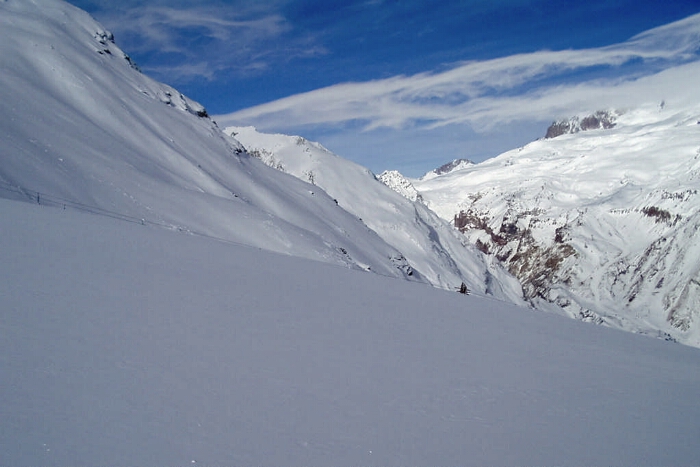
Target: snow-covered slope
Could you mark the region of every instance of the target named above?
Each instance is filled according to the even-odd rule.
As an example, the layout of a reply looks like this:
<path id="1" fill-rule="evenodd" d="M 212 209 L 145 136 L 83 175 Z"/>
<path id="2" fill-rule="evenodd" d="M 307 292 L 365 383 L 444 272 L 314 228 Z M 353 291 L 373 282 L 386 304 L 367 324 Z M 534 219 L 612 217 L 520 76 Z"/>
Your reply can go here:
<path id="1" fill-rule="evenodd" d="M 494 261 L 490 260 L 472 246 L 447 223 L 425 207 L 422 203 L 409 201 L 378 181 L 368 169 L 336 155 L 317 143 L 310 142 L 301 137 L 276 134 L 263 134 L 250 127 L 230 127 L 225 130 L 241 142 L 247 150 L 271 166 L 296 176 L 323 189 L 338 202 L 339 206 L 359 217 L 372 229 L 388 243 L 400 251 L 420 275 L 436 286 L 454 290 L 463 282 L 475 293 L 488 294 L 515 302 L 522 302 L 522 292 L 519 284 Z"/>
<path id="2" fill-rule="evenodd" d="M 377 179 L 397 193 L 413 202 L 418 201 L 422 201 L 422 198 L 411 182 L 407 179 L 399 172 L 395 170 L 386 170 L 377 176 Z"/>
<path id="3" fill-rule="evenodd" d="M 284 255 L 87 214 L 0 199 L 0 466 L 234 466 L 267 465 L 301 466 L 414 465 L 693 465 L 700 456 L 700 404 L 700 350 L 521 309 L 492 299 L 464 295 Z"/>
<path id="4" fill-rule="evenodd" d="M 365 269 L 396 277 L 406 277 L 407 264 L 400 259 L 401 253 L 388 245 L 360 221 L 337 206 L 322 190 L 268 167 L 246 154 L 240 144 L 227 136 L 207 117 L 205 109 L 170 87 L 145 77 L 114 43 L 111 34 L 82 11 L 60 0 L 8 0 L 0 2 L 0 100 L 4 106 L 0 125 L 0 196 L 83 209 L 203 234 L 289 254 Z"/>
<path id="5" fill-rule="evenodd" d="M 450 220 L 484 251 L 499 259 L 520 279 L 527 297 L 543 307 L 550 303 L 560 306 L 570 316 L 644 333 L 671 337 L 689 345 L 700 346 L 700 107 L 697 103 L 667 102 L 637 108 L 616 116 L 614 127 L 563 135 L 550 139 L 540 140 L 487 161 L 449 174 L 428 179 L 411 181 L 428 206 L 444 218 Z"/>

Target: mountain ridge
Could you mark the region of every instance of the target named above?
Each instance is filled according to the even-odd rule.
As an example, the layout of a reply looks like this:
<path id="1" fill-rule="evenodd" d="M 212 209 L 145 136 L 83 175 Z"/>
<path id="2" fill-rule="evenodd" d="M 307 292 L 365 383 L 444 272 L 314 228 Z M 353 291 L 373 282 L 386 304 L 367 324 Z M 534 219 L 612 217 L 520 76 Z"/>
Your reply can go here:
<path id="1" fill-rule="evenodd" d="M 700 225 L 700 205 L 697 195 L 700 185 L 700 147 L 697 143 L 700 108 L 692 103 L 666 102 L 663 107 L 652 103 L 615 115 L 615 126 L 591 128 L 536 141 L 460 171 L 428 179 L 410 180 L 427 205 L 445 219 L 449 220 L 485 253 L 501 261 L 521 282 L 526 297 L 537 308 L 548 309 L 575 318 L 675 340 L 694 346 L 700 346 L 700 296 L 697 284 L 699 276 L 696 230 Z M 569 121 L 582 121 L 577 116 Z"/>
<path id="2" fill-rule="evenodd" d="M 698 459 L 700 351 L 570 320 L 474 293 L 468 296 L 427 286 L 426 280 L 391 260 L 401 253 L 339 204 L 367 205 L 367 198 L 349 196 L 334 200 L 321 187 L 335 171 L 298 164 L 308 182 L 265 165 L 207 118 L 204 108 L 142 75 L 112 47 L 109 34 L 85 14 L 59 0 L 0 0 L 0 98 L 8 110 L 0 121 L 0 369 L 0 464 L 9 466 L 182 465 L 535 465 L 690 465 Z M 461 251 L 474 250 L 448 222 L 434 218 L 424 205 L 390 196 L 368 170 L 343 162 L 376 196 L 378 207 L 414 210 L 408 222 L 427 230 L 430 242 L 452 237 Z M 288 136 L 296 153 L 278 162 L 332 158 L 321 146 Z M 666 205 L 656 203 L 639 214 L 659 227 L 686 222 Z M 696 193 L 673 193 L 669 200 L 693 200 Z"/>
<path id="3" fill-rule="evenodd" d="M 138 71 L 127 55 L 115 44 L 112 34 L 83 11 L 59 0 L 37 0 L 31 3 L 12 0 L 0 3 L 0 54 L 0 97 L 7 107 L 9 116 L 0 125 L 2 163 L 0 182 L 13 189 L 1 191 L 0 195 L 35 202 L 29 191 L 68 201 L 67 205 L 89 205 L 93 212 L 111 212 L 186 232 L 195 232 L 222 239 L 414 281 L 425 281 L 416 274 L 407 275 L 411 266 L 400 260 L 402 254 L 384 242 L 362 222 L 338 207 L 324 191 L 267 167 L 246 153 L 238 141 L 225 135 L 207 115 L 206 109 L 168 85 L 158 83 Z"/>
<path id="4" fill-rule="evenodd" d="M 361 219 L 386 242 L 401 252 L 410 265 L 433 286 L 457 291 L 464 282 L 473 293 L 487 294 L 515 303 L 522 303 L 520 286 L 496 263 L 484 256 L 471 245 L 466 244 L 461 236 L 417 199 L 407 200 L 379 181 L 386 173 L 377 177 L 368 169 L 333 153 L 321 145 L 297 136 L 261 133 L 252 127 L 227 127 L 224 132 L 237 138 L 248 152 L 258 157 L 269 166 L 293 175 L 323 189 L 344 209 Z"/>

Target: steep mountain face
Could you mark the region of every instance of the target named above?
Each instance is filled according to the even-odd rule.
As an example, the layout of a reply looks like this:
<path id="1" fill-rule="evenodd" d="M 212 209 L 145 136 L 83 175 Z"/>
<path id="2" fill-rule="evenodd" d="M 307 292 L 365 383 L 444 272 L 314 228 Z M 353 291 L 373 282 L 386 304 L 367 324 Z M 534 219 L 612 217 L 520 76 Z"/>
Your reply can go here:
<path id="1" fill-rule="evenodd" d="M 141 74 L 130 58 L 115 45 L 113 36 L 84 12 L 60 0 L 7 0 L 0 2 L 0 96 L 5 114 L 0 121 L 0 197 L 92 211 L 131 221 L 175 229 L 359 269 L 366 269 L 389 276 L 420 280 L 396 251 L 354 216 L 343 210 L 324 191 L 289 175 L 271 169 L 246 153 L 238 142 L 225 135 L 207 115 L 205 108 L 166 85 L 156 82 Z"/>
<path id="2" fill-rule="evenodd" d="M 521 281 L 525 296 L 538 307 L 562 310 L 571 317 L 676 340 L 700 347 L 700 122 L 700 106 L 668 102 L 665 107 L 653 106 L 628 111 L 618 117 L 614 128 L 560 135 L 556 138 L 540 140 L 463 170 L 434 178 L 410 181 L 431 209 L 450 221 L 483 252 L 498 260 Z"/>
<path id="3" fill-rule="evenodd" d="M 455 290 L 464 282 L 472 292 L 491 295 L 514 302 L 522 302 L 521 286 L 496 261 L 482 254 L 466 241 L 455 229 L 420 202 L 408 200 L 383 184 L 366 168 L 333 154 L 318 143 L 310 142 L 301 137 L 276 134 L 263 134 L 250 127 L 229 127 L 225 131 L 240 141 L 250 154 L 254 155 L 270 166 L 300 178 L 326 191 L 344 209 L 360 218 L 386 242 L 403 254 L 394 260 L 406 261 L 413 267 L 410 271 L 438 287 Z"/>

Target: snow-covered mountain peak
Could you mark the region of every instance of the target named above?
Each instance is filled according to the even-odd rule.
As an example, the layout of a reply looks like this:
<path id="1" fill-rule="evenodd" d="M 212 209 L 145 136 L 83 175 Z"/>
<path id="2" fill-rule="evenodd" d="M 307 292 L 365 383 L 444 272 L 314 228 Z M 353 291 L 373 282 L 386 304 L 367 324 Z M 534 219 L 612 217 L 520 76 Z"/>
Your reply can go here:
<path id="1" fill-rule="evenodd" d="M 376 177 L 380 181 L 398 193 L 411 201 L 422 201 L 422 198 L 410 181 L 399 172 L 395 170 L 386 170 Z"/>
<path id="2" fill-rule="evenodd" d="M 446 163 L 439 167 L 433 170 L 428 172 L 420 178 L 423 180 L 428 180 L 434 178 L 438 176 L 444 175 L 464 169 L 473 166 L 475 163 L 467 159 L 454 159 L 453 161 Z"/>
<path id="3" fill-rule="evenodd" d="M 700 128 L 700 105 L 674 102 L 630 109 L 616 117 L 616 126 L 600 131 L 585 131 L 537 141 L 466 169 L 430 179 L 412 181 L 426 204 L 443 218 L 448 219 L 484 252 L 500 260 L 522 283 L 527 297 L 545 309 L 550 302 L 563 308 L 571 316 L 645 333 L 660 332 L 692 345 L 700 345 L 700 289 L 696 290 L 700 275 L 697 229 L 700 224 Z"/>
<path id="4" fill-rule="evenodd" d="M 132 221 L 174 229 L 391 276 L 419 280 L 415 275 L 409 277 L 410 265 L 397 260 L 402 254 L 385 242 L 356 217 L 341 209 L 326 193 L 279 171 L 272 170 L 245 153 L 240 143 L 224 134 L 207 116 L 205 108 L 173 89 L 140 73 L 113 41 L 113 36 L 86 13 L 60 0 L 0 1 L 0 99 L 11 117 L 0 121 L 0 157 L 0 196 L 52 205 L 73 207 Z"/>
<path id="5" fill-rule="evenodd" d="M 554 138 L 566 134 L 570 134 L 577 133 L 581 131 L 586 131 L 602 129 L 609 129 L 614 127 L 620 112 L 615 110 L 609 111 L 596 111 L 595 113 L 581 117 L 577 116 L 564 120 L 557 121 L 551 124 L 546 131 L 545 138 Z"/>
<path id="6" fill-rule="evenodd" d="M 229 127 L 224 130 L 227 134 L 234 135 L 244 146 L 249 153 L 254 155 L 270 166 L 293 175 L 323 189 L 342 207 L 359 218 L 385 241 L 402 253 L 395 261 L 407 261 L 418 276 L 439 287 L 456 291 L 463 281 L 474 293 L 489 294 L 514 302 L 520 302 L 522 295 L 519 284 L 502 269 L 466 242 L 450 225 L 428 209 L 421 202 L 408 199 L 398 194 L 384 184 L 368 169 L 334 154 L 321 145 L 296 136 L 260 133 L 251 127 Z M 404 192 L 410 191 L 410 183 L 397 173 L 384 175 L 404 187 Z"/>

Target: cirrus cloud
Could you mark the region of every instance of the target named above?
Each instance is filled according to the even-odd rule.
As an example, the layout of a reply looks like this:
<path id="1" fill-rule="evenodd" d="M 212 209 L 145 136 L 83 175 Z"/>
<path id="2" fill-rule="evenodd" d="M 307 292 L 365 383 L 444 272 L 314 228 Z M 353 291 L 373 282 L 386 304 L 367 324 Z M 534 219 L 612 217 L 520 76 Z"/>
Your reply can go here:
<path id="1" fill-rule="evenodd" d="M 215 80 L 231 75 L 249 75 L 266 69 L 274 64 L 296 58 L 322 55 L 326 53 L 323 47 L 316 44 L 313 37 L 293 34 L 293 27 L 279 11 L 280 2 L 239 2 L 234 3 L 156 2 L 145 5 L 129 2 L 120 7 L 112 5 L 100 13 L 101 20 L 115 30 L 121 47 L 135 55 L 148 57 L 147 64 L 141 67 L 156 78 L 176 84 L 195 79 Z"/>
<path id="2" fill-rule="evenodd" d="M 677 22 L 642 33 L 623 43 L 594 49 L 550 51 L 542 51 L 487 60 L 458 63 L 448 70 L 437 73 L 429 72 L 357 83 L 343 83 L 296 95 L 217 117 L 222 124 L 252 124 L 264 129 L 288 130 L 314 126 L 339 127 L 350 122 L 360 125 L 366 131 L 382 128 L 398 129 L 417 128 L 429 129 L 447 125 L 466 124 L 477 130 L 487 130 L 493 126 L 521 119 L 543 118 L 547 119 L 614 106 L 628 106 L 644 97 L 648 99 L 672 98 L 674 94 L 697 88 L 689 80 L 689 73 L 695 73 L 700 47 L 700 13 Z M 678 67 L 678 73 L 664 72 Z"/>

